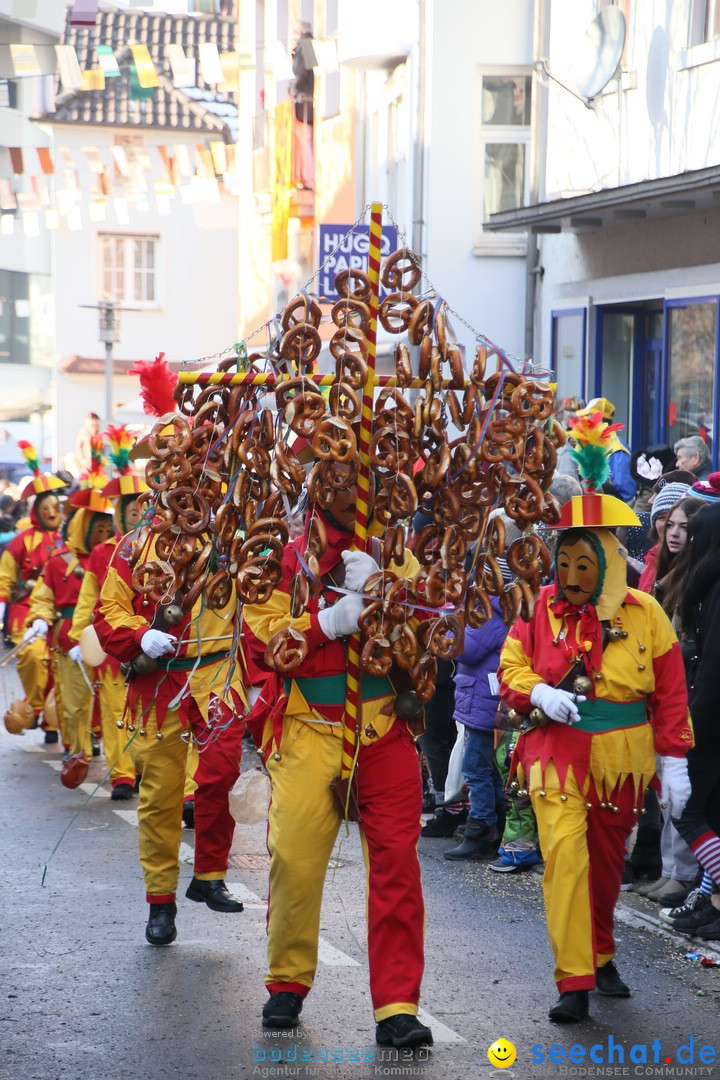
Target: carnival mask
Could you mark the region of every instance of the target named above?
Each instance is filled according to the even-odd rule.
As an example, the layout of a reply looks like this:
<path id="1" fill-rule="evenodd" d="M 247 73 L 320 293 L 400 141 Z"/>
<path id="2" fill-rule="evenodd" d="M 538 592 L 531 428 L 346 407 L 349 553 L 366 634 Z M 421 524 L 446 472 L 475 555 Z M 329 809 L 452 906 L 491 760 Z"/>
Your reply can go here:
<path id="1" fill-rule="evenodd" d="M 557 573 L 560 590 L 568 602 L 579 607 L 592 601 L 598 589 L 600 576 L 600 568 L 598 555 L 590 539 L 580 537 L 564 544 L 561 539 L 556 558 Z"/>

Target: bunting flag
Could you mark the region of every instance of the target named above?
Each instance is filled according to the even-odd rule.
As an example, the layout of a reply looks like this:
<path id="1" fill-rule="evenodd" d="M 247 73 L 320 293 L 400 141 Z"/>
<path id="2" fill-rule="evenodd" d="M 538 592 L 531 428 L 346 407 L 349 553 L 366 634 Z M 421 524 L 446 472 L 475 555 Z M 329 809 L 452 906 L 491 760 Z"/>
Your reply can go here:
<path id="1" fill-rule="evenodd" d="M 165 47 L 165 54 L 170 63 L 173 75 L 173 82 L 176 88 L 196 86 L 196 68 L 195 61 L 187 57 L 181 45 L 177 44 L 171 44 Z"/>
<path id="2" fill-rule="evenodd" d="M 108 45 L 96 45 L 96 51 L 99 64 L 104 74 L 105 78 L 119 77 L 121 72 L 112 47 Z"/>
<path id="3" fill-rule="evenodd" d="M 132 44 L 130 47 L 133 57 L 135 69 L 139 86 L 144 90 L 157 87 L 159 85 L 157 73 L 148 49 L 146 45 L 142 44 Z"/>
<path id="4" fill-rule="evenodd" d="M 225 143 L 220 140 L 214 140 L 210 142 L 210 151 L 212 159 L 214 171 L 216 175 L 224 175 L 227 170 L 227 159 L 225 151 Z"/>
<path id="5" fill-rule="evenodd" d="M 37 153 L 41 170 L 44 175 L 50 175 L 54 174 L 54 167 L 51 155 L 49 149 L 44 147 L 37 147 Z"/>
<path id="6" fill-rule="evenodd" d="M 222 80 L 218 85 L 221 90 L 229 92 L 239 92 L 240 67 L 240 55 L 235 51 L 221 53 L 219 58 L 222 72 Z"/>
<path id="7" fill-rule="evenodd" d="M 11 180 L 8 178 L 0 178 L 0 210 L 7 211 L 14 211 L 17 207 L 17 203 Z"/>
<path id="8" fill-rule="evenodd" d="M 217 44 L 205 42 L 198 45 L 198 50 L 200 62 L 200 69 L 202 77 L 205 83 L 209 85 L 217 85 L 223 82 L 223 70 L 221 64 Z"/>
<path id="9" fill-rule="evenodd" d="M 74 26 L 80 25 L 85 26 L 94 26 L 98 10 L 98 0 L 74 0 L 73 8 L 71 13 L 70 24 Z"/>
<path id="10" fill-rule="evenodd" d="M 21 148 L 17 147 L 8 147 L 12 168 L 14 175 L 23 175 L 24 173 L 23 153 Z"/>
<path id="11" fill-rule="evenodd" d="M 103 71 L 99 68 L 95 68 L 82 71 L 83 83 L 83 89 L 87 91 L 102 90 L 105 88 L 105 77 Z"/>
<path id="12" fill-rule="evenodd" d="M 16 77 L 40 76 L 42 72 L 34 46 L 30 44 L 9 44 L 10 51 Z"/>
<path id="13" fill-rule="evenodd" d="M 82 72 L 80 68 L 75 48 L 70 45 L 54 45 L 60 79 L 64 91 L 84 90 L 85 84 Z"/>

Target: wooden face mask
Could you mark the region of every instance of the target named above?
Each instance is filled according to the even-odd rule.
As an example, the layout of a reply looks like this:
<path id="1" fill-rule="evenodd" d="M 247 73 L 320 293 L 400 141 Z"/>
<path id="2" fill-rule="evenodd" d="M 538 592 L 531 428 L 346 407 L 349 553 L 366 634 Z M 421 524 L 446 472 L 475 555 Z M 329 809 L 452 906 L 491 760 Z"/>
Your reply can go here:
<path id="1" fill-rule="evenodd" d="M 599 590 L 600 578 L 600 567 L 598 555 L 590 539 L 585 537 L 579 537 L 564 543 L 561 539 L 556 561 L 558 581 L 562 594 L 570 603 L 580 607 L 592 601 Z"/>

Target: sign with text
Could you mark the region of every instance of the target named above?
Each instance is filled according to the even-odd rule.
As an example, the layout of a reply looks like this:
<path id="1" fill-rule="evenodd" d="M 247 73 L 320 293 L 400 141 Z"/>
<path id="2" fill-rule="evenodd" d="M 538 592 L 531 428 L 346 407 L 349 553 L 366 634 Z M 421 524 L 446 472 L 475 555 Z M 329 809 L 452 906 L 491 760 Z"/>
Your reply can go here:
<path id="1" fill-rule="evenodd" d="M 369 237 L 369 226 L 357 226 L 351 235 L 347 235 L 351 227 L 350 225 L 321 224 L 319 230 L 319 261 L 320 266 L 332 253 L 332 256 L 320 272 L 318 286 L 322 297 L 335 302 L 340 298 L 334 287 L 335 274 L 345 269 L 359 269 L 367 273 L 368 269 Z M 383 259 L 396 250 L 398 245 L 397 228 L 393 226 L 382 226 L 381 255 Z M 385 291 L 381 289 L 381 296 L 386 295 Z"/>

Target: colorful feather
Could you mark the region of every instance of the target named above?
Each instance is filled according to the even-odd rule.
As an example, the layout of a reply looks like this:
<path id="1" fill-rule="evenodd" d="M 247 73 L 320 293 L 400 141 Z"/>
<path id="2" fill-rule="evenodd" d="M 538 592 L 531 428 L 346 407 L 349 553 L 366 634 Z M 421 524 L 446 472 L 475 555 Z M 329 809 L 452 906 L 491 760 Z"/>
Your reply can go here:
<path id="1" fill-rule="evenodd" d="M 109 425 L 105 434 L 109 444 L 109 457 L 118 475 L 128 475 L 132 470 L 129 458 L 129 454 L 134 444 L 134 438 L 125 424 L 116 426 Z"/>
<path id="2" fill-rule="evenodd" d="M 36 476 L 40 475 L 40 471 L 38 455 L 36 448 L 26 440 L 18 440 L 17 444 L 31 472 Z"/>
<path id="3" fill-rule="evenodd" d="M 176 411 L 177 407 L 173 394 L 178 378 L 176 374 L 171 371 L 165 357 L 165 353 L 161 352 L 153 361 L 136 361 L 129 374 L 139 375 L 144 410 L 147 414 L 161 417 L 167 413 Z"/>
<path id="4" fill-rule="evenodd" d="M 572 446 L 569 454 L 576 464 L 585 493 L 593 493 L 609 478 L 609 456 L 612 451 L 613 436 L 615 432 L 622 428 L 622 424 L 609 424 L 603 420 L 602 413 L 597 412 L 590 415 L 576 417 L 570 420 Z"/>

